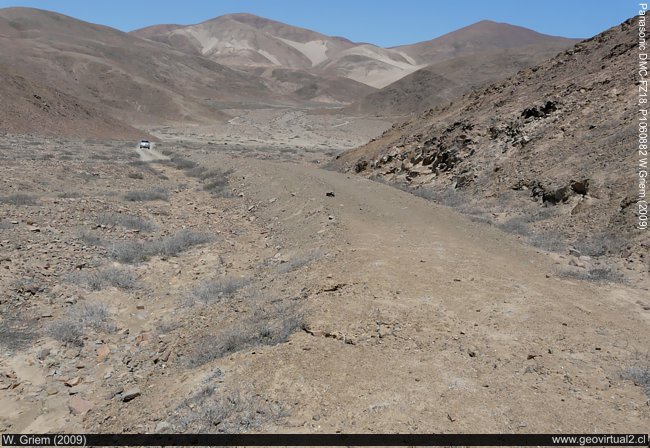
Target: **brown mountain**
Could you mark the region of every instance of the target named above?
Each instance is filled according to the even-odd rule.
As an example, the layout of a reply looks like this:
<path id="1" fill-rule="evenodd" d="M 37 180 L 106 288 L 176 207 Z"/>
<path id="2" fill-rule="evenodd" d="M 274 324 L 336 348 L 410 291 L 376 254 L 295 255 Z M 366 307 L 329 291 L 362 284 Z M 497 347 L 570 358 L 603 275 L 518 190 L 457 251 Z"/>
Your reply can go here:
<path id="1" fill-rule="evenodd" d="M 375 141 L 345 153 L 331 164 L 335 168 L 354 171 L 400 185 L 454 206 L 483 220 L 490 220 L 544 248 L 561 249 L 571 243 L 588 255 L 647 253 L 649 243 L 647 233 L 635 230 L 638 183 L 634 180 L 638 159 L 635 149 L 635 88 L 634 72 L 628 63 L 635 58 L 636 20 L 630 20 L 578 45 L 537 66 L 526 69 L 505 80 L 468 94 L 453 104 L 437 108 L 392 128 Z"/>
<path id="2" fill-rule="evenodd" d="M 526 28 L 505 23 L 500 23 L 488 20 L 484 20 L 474 24 L 464 27 L 431 40 L 409 45 L 394 47 L 394 49 L 402 52 L 414 59 L 416 63 L 428 65 L 442 60 L 446 60 L 469 54 L 487 53 L 507 49 L 537 45 L 544 43 L 568 46 L 574 44 L 576 40 L 542 34 Z"/>
<path id="3" fill-rule="evenodd" d="M 326 81 L 341 78 L 335 83 L 351 91 L 359 82 L 374 87 L 381 87 L 419 68 L 397 51 L 366 44 L 356 44 L 344 38 L 327 36 L 317 32 L 248 14 L 239 13 L 221 16 L 198 24 L 181 27 L 177 25 L 160 25 L 131 32 L 136 36 L 164 43 L 179 50 L 205 56 L 221 64 L 240 69 L 255 67 L 290 69 L 309 72 L 313 75 L 323 76 Z M 357 82 L 345 84 L 347 78 Z"/>
<path id="4" fill-rule="evenodd" d="M 388 117 L 393 116 L 402 116 L 421 112 L 457 99 L 473 88 L 507 77 L 524 68 L 537 64 L 570 46 L 563 41 L 546 43 L 485 53 L 468 55 L 457 57 L 432 64 L 400 79 L 378 91 L 369 94 L 348 107 L 349 112 Z"/>
<path id="5" fill-rule="evenodd" d="M 253 76 L 233 70 L 208 59 L 176 50 L 108 27 L 87 23 L 56 13 L 27 8 L 8 8 L 0 11 L 0 63 L 10 66 L 19 74 L 67 93 L 133 123 L 157 123 L 169 121 L 222 119 L 226 116 L 214 107 L 214 102 L 240 100 L 271 101 L 277 99 L 265 85 Z"/>
<path id="6" fill-rule="evenodd" d="M 349 112 L 383 116 L 398 116 L 422 112 L 435 106 L 455 100 L 472 88 L 507 77 L 526 67 L 536 64 L 577 43 L 579 39 L 570 39 L 546 35 L 521 27 L 484 20 L 429 41 L 394 48 L 411 57 L 417 64 L 427 64 L 422 68 L 357 101 L 348 108 Z"/>
<path id="7" fill-rule="evenodd" d="M 88 138 L 117 139 L 137 139 L 148 135 L 110 116 L 106 113 L 88 104 L 84 104 L 78 99 L 53 88 L 30 80 L 14 73 L 7 67 L 0 65 L 0 94 L 3 104 L 0 110 L 0 132 L 19 134 L 34 134 L 52 136 L 67 136 Z"/>

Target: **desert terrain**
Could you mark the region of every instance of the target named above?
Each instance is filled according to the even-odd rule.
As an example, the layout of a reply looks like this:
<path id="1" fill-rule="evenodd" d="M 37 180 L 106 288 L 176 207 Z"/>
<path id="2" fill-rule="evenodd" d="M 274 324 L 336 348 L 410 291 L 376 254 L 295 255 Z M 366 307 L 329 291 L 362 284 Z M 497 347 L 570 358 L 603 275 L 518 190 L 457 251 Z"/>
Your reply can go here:
<path id="1" fill-rule="evenodd" d="M 400 68 L 401 79 L 435 66 L 449 76 L 465 54 L 449 54 L 449 48 L 474 49 L 479 41 L 516 58 L 511 42 L 539 45 L 538 36 L 512 28 L 509 40 L 482 39 L 474 34 L 495 29 L 491 23 L 472 28 L 465 45 L 438 43 L 394 49 L 373 48 L 241 14 L 187 27 L 168 25 L 126 33 L 74 21 L 108 60 L 135 58 L 139 47 L 157 52 L 158 75 L 123 64 L 102 78 L 121 94 L 91 93 L 99 84 L 93 55 L 57 37 L 60 16 L 13 9 L 0 11 L 0 39 L 25 56 L 0 75 L 10 77 L 13 108 L 4 108 L 0 145 L 0 432 L 187 433 L 213 432 L 358 433 L 548 433 L 579 432 L 644 433 L 650 425 L 650 284 L 647 235 L 631 230 L 631 211 L 619 205 L 630 196 L 618 157 L 631 136 L 624 63 L 633 43 L 633 20 L 545 60 L 549 47 L 506 66 L 496 85 L 449 89 L 450 102 L 418 115 L 423 104 L 410 97 L 389 113 L 361 112 L 355 102 L 383 91 Z M 341 94 L 355 87 L 369 59 L 350 69 L 357 55 L 404 60 L 374 73 L 357 98 Z M 276 70 L 286 70 L 292 83 L 324 79 L 329 93 L 306 98 L 289 89 L 280 96 Z M 37 56 L 63 48 L 69 58 L 29 75 Z M 177 63 L 193 75 L 184 94 L 179 81 L 163 74 Z M 238 37 L 239 53 L 223 45 L 220 25 Z M 201 84 L 212 69 L 230 83 L 227 88 Z M 594 160 L 566 155 L 588 141 Z M 121 57 L 98 43 L 105 38 L 113 50 L 134 41 Z M 34 93 L 47 100 L 49 108 L 33 106 Z M 262 32 L 268 47 L 249 49 Z M 151 138 L 152 149 L 138 149 L 139 138 Z M 66 69 L 75 70 L 79 80 L 62 80 Z M 143 94 L 134 103 L 123 86 Z M 157 104 L 139 84 L 159 94 Z M 615 120 L 585 118 L 589 111 Z M 411 110 L 409 121 L 393 120 Z"/>

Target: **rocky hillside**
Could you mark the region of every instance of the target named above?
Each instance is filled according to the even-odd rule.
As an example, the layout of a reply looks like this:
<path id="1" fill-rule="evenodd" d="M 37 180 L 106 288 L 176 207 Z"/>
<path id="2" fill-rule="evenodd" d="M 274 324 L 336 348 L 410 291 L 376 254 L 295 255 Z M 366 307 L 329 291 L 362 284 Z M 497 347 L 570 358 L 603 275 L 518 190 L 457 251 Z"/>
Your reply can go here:
<path id="1" fill-rule="evenodd" d="M 636 168 L 635 138 L 634 75 L 629 62 L 635 58 L 636 22 L 632 19 L 580 43 L 540 65 L 526 69 L 505 80 L 468 94 L 454 104 L 437 108 L 388 130 L 380 138 L 344 154 L 331 163 L 332 168 L 353 172 L 414 190 L 422 195 L 453 206 L 482 220 L 488 220 L 546 249 L 564 251 L 571 245 L 578 254 L 594 256 L 607 254 L 624 257 L 630 267 L 641 265 L 648 272 L 648 234 L 635 230 Z"/>
<path id="2" fill-rule="evenodd" d="M 71 96 L 48 86 L 35 82 L 12 72 L 9 68 L 0 65 L 0 96 L 4 102 L 0 110 L 0 132 L 16 134 L 34 134 L 52 136 L 70 136 L 88 138 L 119 139 L 128 139 L 132 140 L 148 136 L 142 132 L 108 115 L 102 111 Z"/>

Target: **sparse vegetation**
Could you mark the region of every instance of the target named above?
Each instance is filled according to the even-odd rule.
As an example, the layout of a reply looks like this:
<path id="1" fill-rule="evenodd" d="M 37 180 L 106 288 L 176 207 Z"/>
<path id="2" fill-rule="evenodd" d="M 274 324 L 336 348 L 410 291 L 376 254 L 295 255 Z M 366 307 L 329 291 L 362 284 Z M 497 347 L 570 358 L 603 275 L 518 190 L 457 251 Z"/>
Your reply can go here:
<path id="1" fill-rule="evenodd" d="M 3 315 L 3 319 L 0 322 L 0 344 L 4 349 L 13 351 L 14 350 L 22 349 L 31 345 L 34 339 L 36 339 L 39 335 L 33 330 L 38 327 L 34 325 L 27 325 L 27 319 L 18 315 Z"/>
<path id="2" fill-rule="evenodd" d="M 37 205 L 38 202 L 36 196 L 21 193 L 17 193 L 8 196 L 4 196 L 0 197 L 0 203 L 13 205 L 18 206 L 24 206 Z"/>
<path id="3" fill-rule="evenodd" d="M 249 281 L 248 279 L 240 278 L 226 278 L 224 279 L 216 279 L 205 282 L 193 290 L 187 298 L 188 304 L 194 304 L 197 300 L 205 304 L 206 304 L 224 299 L 233 296 L 237 291 L 245 286 Z"/>
<path id="4" fill-rule="evenodd" d="M 94 291 L 102 289 L 106 287 L 115 287 L 120 289 L 129 290 L 137 288 L 137 280 L 135 275 L 131 270 L 118 267 L 108 267 L 99 270 L 89 271 L 81 271 L 73 273 L 67 276 L 66 280 L 71 283 L 83 285 Z"/>
<path id="5" fill-rule="evenodd" d="M 144 179 L 144 175 L 142 173 L 138 172 L 132 172 L 127 175 L 130 179 L 142 180 Z"/>
<path id="6" fill-rule="evenodd" d="M 160 239 L 148 241 L 132 241 L 116 242 L 108 244 L 107 247 L 110 257 L 118 261 L 131 264 L 145 261 L 152 256 L 161 256 L 166 257 L 175 256 L 193 246 L 209 242 L 213 239 L 208 235 L 187 230 L 181 230 L 173 235 Z"/>
<path id="7" fill-rule="evenodd" d="M 173 165 L 180 170 L 185 170 L 189 169 L 194 168 L 198 165 L 197 163 L 191 160 L 183 158 L 184 157 L 172 157 L 170 160 Z"/>
<path id="8" fill-rule="evenodd" d="M 631 366 L 624 370 L 622 374 L 623 379 L 631 380 L 636 385 L 642 388 L 650 400 L 650 355 L 646 355 L 644 359 L 640 359 L 637 365 Z"/>
<path id="9" fill-rule="evenodd" d="M 241 433 L 260 428 L 267 424 L 276 424 L 288 415 L 282 404 L 267 401 L 252 391 L 250 386 L 242 384 L 237 391 L 225 391 L 222 384 L 218 387 L 213 384 L 215 378 L 222 376 L 221 370 L 217 369 L 204 379 L 199 390 L 181 402 L 175 410 L 173 423 L 176 431 L 202 433 Z"/>
<path id="10" fill-rule="evenodd" d="M 118 213 L 101 214 L 97 219 L 97 224 L 111 227 L 114 226 L 120 226 L 127 229 L 136 230 L 144 232 L 150 232 L 156 230 L 156 226 L 152 222 L 134 215 Z"/>
<path id="11" fill-rule="evenodd" d="M 620 283 L 624 282 L 624 276 L 616 270 L 610 267 L 604 267 L 596 267 L 586 270 L 582 269 L 578 270 L 574 269 L 566 269 L 559 272 L 558 276 L 562 278 L 571 278 L 602 283 Z"/>
<path id="12" fill-rule="evenodd" d="M 520 235 L 526 236 L 530 234 L 529 222 L 526 218 L 518 217 L 514 217 L 498 225 L 498 227 L 505 231 L 509 233 L 514 233 Z"/>
<path id="13" fill-rule="evenodd" d="M 62 192 L 58 194 L 58 197 L 61 198 L 78 198 L 82 196 L 82 194 L 78 192 L 74 191 L 65 191 L 67 192 Z"/>
<path id="14" fill-rule="evenodd" d="M 49 333 L 51 337 L 67 344 L 79 346 L 83 345 L 83 339 L 86 329 L 92 329 L 99 332 L 109 332 L 114 331 L 115 327 L 110 318 L 110 313 L 107 306 L 103 303 L 93 303 L 83 304 L 71 312 L 68 317 L 53 324 L 49 329 Z"/>
<path id="15" fill-rule="evenodd" d="M 201 338 L 189 360 L 190 366 L 199 366 L 232 353 L 255 346 L 264 345 L 273 345 L 287 341 L 290 335 L 304 328 L 304 317 L 295 304 L 287 305 L 280 303 L 268 303 L 264 305 L 255 305 L 250 317 L 239 324 L 225 330 L 211 338 Z"/>
<path id="16" fill-rule="evenodd" d="M 92 232 L 86 230 L 82 230 L 79 234 L 78 238 L 85 244 L 89 246 L 100 246 L 102 245 L 102 241 L 100 237 Z"/>
<path id="17" fill-rule="evenodd" d="M 69 345 L 82 346 L 83 344 L 83 335 L 84 337 L 83 326 L 78 322 L 74 321 L 71 319 L 66 319 L 55 323 L 49 328 L 49 334 L 52 338 Z"/>
<path id="18" fill-rule="evenodd" d="M 169 190 L 162 188 L 155 188 L 150 190 L 136 190 L 128 192 L 123 196 L 125 200 L 134 202 L 139 201 L 151 201 L 158 200 L 169 201 Z"/>
<path id="19" fill-rule="evenodd" d="M 290 260 L 285 263 L 283 263 L 278 267 L 278 271 L 284 274 L 294 270 L 298 269 L 322 258 L 326 254 L 321 250 L 314 250 L 314 251 L 300 255 L 296 256 Z"/>

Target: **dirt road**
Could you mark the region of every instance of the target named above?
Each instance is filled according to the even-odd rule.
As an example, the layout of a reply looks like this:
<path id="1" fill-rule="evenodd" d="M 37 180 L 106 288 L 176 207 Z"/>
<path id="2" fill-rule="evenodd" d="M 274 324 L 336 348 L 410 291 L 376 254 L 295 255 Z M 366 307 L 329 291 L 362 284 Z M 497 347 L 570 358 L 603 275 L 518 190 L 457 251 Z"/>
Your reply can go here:
<path id="1" fill-rule="evenodd" d="M 144 162 L 151 162 L 165 160 L 169 160 L 169 157 L 164 155 L 152 148 L 141 148 L 137 147 L 136 151 L 140 157 L 140 160 Z"/>
<path id="2" fill-rule="evenodd" d="M 647 365 L 648 329 L 650 322 L 648 283 L 634 287 L 617 284 L 599 284 L 557 278 L 554 259 L 487 225 L 474 223 L 448 209 L 378 183 L 310 167 L 279 165 L 248 160 L 236 166 L 235 178 L 244 177 L 240 187 L 252 203 L 257 222 L 267 223 L 285 251 L 299 253 L 320 248 L 331 256 L 313 266 L 298 280 L 313 291 L 308 302 L 309 332 L 296 335 L 290 344 L 275 347 L 261 356 L 237 355 L 231 364 L 276 398 L 299 404 L 292 428 L 309 430 L 390 431 L 592 431 L 645 430 L 650 422 L 650 409 L 642 389 L 620 379 L 628 368 Z"/>

